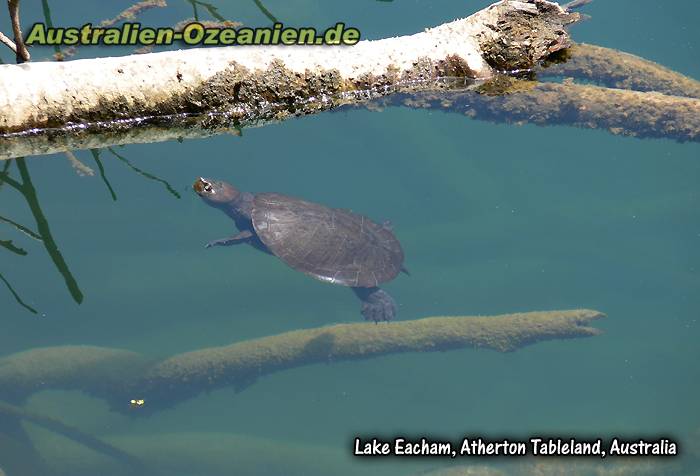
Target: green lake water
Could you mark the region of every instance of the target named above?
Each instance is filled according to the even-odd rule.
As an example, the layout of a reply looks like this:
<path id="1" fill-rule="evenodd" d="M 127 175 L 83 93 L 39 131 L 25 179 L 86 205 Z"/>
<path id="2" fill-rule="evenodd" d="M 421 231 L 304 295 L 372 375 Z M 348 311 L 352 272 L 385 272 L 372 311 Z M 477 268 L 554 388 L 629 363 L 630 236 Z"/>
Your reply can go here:
<path id="1" fill-rule="evenodd" d="M 413 353 L 303 367 L 264 376 L 244 391 L 216 390 L 141 419 L 110 412 L 104 402 L 76 391 L 46 391 L 33 395 L 25 406 L 116 443 L 161 445 L 164 454 L 201 451 L 228 468 L 226 473 L 162 461 L 163 475 L 411 474 L 457 464 L 495 465 L 516 474 L 523 459 L 361 459 L 351 457 L 354 436 L 410 436 L 459 439 L 466 435 L 519 438 L 535 435 L 593 438 L 666 436 L 680 443 L 681 456 L 662 460 L 616 460 L 660 465 L 649 474 L 699 474 L 700 438 L 700 147 L 695 143 L 625 138 L 600 130 L 491 124 L 453 114 L 393 107 L 382 111 L 340 110 L 209 138 L 113 148 L 133 165 L 168 182 L 181 198 L 103 150 L 100 159 L 116 200 L 111 195 L 89 151 L 75 151 L 76 157 L 96 171 L 94 176 L 78 176 L 63 153 L 25 159 L 54 238 L 85 298 L 78 306 L 41 244 L 0 222 L 0 236 L 29 252 L 23 257 L 0 249 L 0 272 L 37 315 L 25 310 L 0 284 L 0 356 L 39 347 L 79 344 L 128 349 L 156 358 L 295 330 L 361 320 L 358 301 L 346 288 L 320 283 L 247 246 L 205 249 L 205 242 L 232 234 L 233 222 L 205 204 L 190 190 L 195 177 L 227 179 L 243 190 L 278 192 L 362 213 L 379 222 L 390 220 L 405 252 L 410 277 L 402 275 L 384 286 L 399 303 L 398 321 L 445 315 L 493 315 L 524 311 L 588 308 L 606 312 L 607 318 L 593 324 L 605 332 L 593 338 L 547 341 L 509 353 L 470 349 L 431 353 Z M 689 0 L 670 2 L 597 0 L 583 10 L 593 18 L 572 28 L 573 39 L 631 52 L 694 78 L 700 78 L 700 3 Z M 264 5 L 287 25 L 325 27 L 341 20 L 360 29 L 364 39 L 409 34 L 472 13 L 490 2 L 368 1 L 268 1 Z M 114 16 L 129 3 L 57 1 L 51 2 L 54 25 L 77 25 Z M 221 16 L 255 27 L 269 24 L 254 2 L 215 2 Z M 22 196 L 4 184 L 0 189 L 0 215 L 34 228 L 34 220 Z M 82 451 L 73 442 L 30 427 L 39 449 L 58 462 Z M 148 11 L 138 18 L 145 24 L 167 26 L 193 15 L 189 2 L 172 0 L 167 8 Z M 41 1 L 22 1 L 22 23 L 43 21 Z M 129 53 L 121 49 L 83 48 L 78 58 Z M 0 31 L 11 32 L 6 17 L 1 18 Z M 35 61 L 52 52 L 36 48 Z M 5 63 L 14 59 L 1 51 Z"/>

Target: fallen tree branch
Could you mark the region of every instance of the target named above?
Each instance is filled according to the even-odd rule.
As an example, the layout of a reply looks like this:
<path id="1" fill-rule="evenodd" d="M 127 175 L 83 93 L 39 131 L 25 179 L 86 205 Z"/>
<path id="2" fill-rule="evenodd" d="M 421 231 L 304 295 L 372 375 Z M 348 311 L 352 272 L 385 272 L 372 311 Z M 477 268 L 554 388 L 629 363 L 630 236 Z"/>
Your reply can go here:
<path id="1" fill-rule="evenodd" d="M 431 109 L 463 114 L 470 118 L 500 123 L 531 123 L 539 125 L 566 125 L 586 128 L 607 130 L 612 133 L 642 138 L 666 138 L 681 141 L 700 141 L 700 99 L 575 84 L 542 83 L 520 80 L 514 83 L 507 79 L 508 83 L 497 85 L 490 83 L 478 91 L 458 91 L 450 90 L 426 91 L 387 97 L 368 103 L 359 103 L 351 107 L 366 107 L 372 110 L 383 107 L 394 106 Z M 65 131 L 47 132 L 42 135 L 22 135 L 0 139 L 0 159 L 6 158 L 62 152 L 68 149 L 96 149 L 120 144 L 149 143 L 173 140 L 196 139 L 224 133 L 238 134 L 238 127 L 228 114 L 209 114 L 197 116 L 165 116 L 151 119 L 149 125 L 141 121 L 138 128 L 130 124 L 111 125 L 104 130 L 100 126 L 75 128 L 68 135 Z M 270 122 L 245 124 L 249 126 L 264 125 Z"/>
<path id="2" fill-rule="evenodd" d="M 644 138 L 665 138 L 680 141 L 700 141 L 700 99 L 671 96 L 653 92 L 643 92 L 605 88 L 589 85 L 546 83 L 518 80 L 504 77 L 500 82 L 496 81 L 474 91 L 453 92 L 422 92 L 409 95 L 398 95 L 382 98 L 373 103 L 372 107 L 403 106 L 464 114 L 470 118 L 501 123 L 529 123 L 539 125 L 565 125 L 593 129 L 604 129 L 614 134 Z"/>
<path id="3" fill-rule="evenodd" d="M 367 91 L 380 96 L 398 90 L 413 90 L 434 87 L 434 80 L 446 77 L 488 79 L 498 72 L 530 69 L 552 53 L 567 47 L 570 43 L 565 27 L 581 18 L 546 0 L 502 0 L 468 17 L 409 36 L 372 41 L 362 41 L 353 46 L 241 46 L 186 50 L 111 58 L 87 59 L 60 63 L 50 62 L 0 66 L 0 133 L 20 132 L 37 128 L 59 128 L 70 124 L 114 121 L 173 114 L 196 114 L 226 110 L 238 121 L 280 118 L 317 112 L 367 96 Z"/>
<path id="4" fill-rule="evenodd" d="M 107 394 L 124 383 L 142 376 L 149 363 L 147 359 L 139 354 L 123 350 L 103 348 L 91 346 L 61 346 L 55 347 L 31 349 L 0 358 L 0 399 L 15 404 L 21 404 L 31 395 L 39 391 L 48 389 L 81 390 L 98 395 Z"/>
<path id="5" fill-rule="evenodd" d="M 30 61 L 30 56 L 23 39 L 20 22 L 19 13 L 19 0 L 7 0 L 9 13 L 13 29 L 15 48 L 17 63 L 21 63 Z"/>
<path id="6" fill-rule="evenodd" d="M 499 122 L 531 122 L 541 125 L 565 124 L 589 128 L 604 128 L 614 133 L 639 137 L 670 138 L 682 141 L 698 141 L 697 103 L 672 96 L 700 98 L 700 82 L 638 57 L 612 49 L 591 45 L 578 44 L 549 57 L 545 68 L 537 70 L 541 77 L 559 76 L 596 82 L 601 85 L 646 92 L 655 91 L 669 96 L 634 94 L 627 90 L 594 88 L 569 82 L 565 85 L 533 87 L 518 99 L 515 95 L 503 101 L 518 111 L 514 116 L 494 110 L 492 106 L 498 100 L 469 96 L 485 105 L 468 110 L 453 105 L 460 103 L 462 92 L 443 93 L 452 97 L 444 97 L 450 106 L 446 108 L 425 98 L 436 97 L 435 90 L 444 91 L 444 84 L 433 81 L 413 81 L 411 91 L 427 89 L 426 94 L 417 94 L 414 101 L 406 97 L 392 99 L 384 104 L 418 105 L 465 113 L 476 118 Z M 259 125 L 289 116 L 291 110 L 277 111 L 267 103 L 260 114 L 241 108 L 231 108 L 225 97 L 219 99 L 222 112 L 208 112 L 202 115 L 174 114 L 104 122 L 86 122 L 70 126 L 26 133 L 0 135 L 0 159 L 58 152 L 70 149 L 94 149 L 116 144 L 156 142 L 175 139 L 204 137 L 219 133 L 236 131 L 232 127 Z M 373 75 L 364 75 L 360 85 L 353 85 L 341 96 L 327 97 L 314 108 L 307 102 L 292 114 L 312 113 L 349 103 L 357 103 L 377 95 L 365 87 L 380 84 L 385 94 L 402 88 L 389 86 L 396 75 Z M 295 83 L 294 97 L 281 102 L 292 105 L 305 98 L 318 98 L 318 88 L 307 91 Z M 269 73 L 275 73 L 273 65 L 278 48 L 258 49 L 261 55 L 272 55 L 256 61 L 269 67 Z M 464 69 L 452 70 L 443 62 L 443 73 L 470 75 L 477 71 Z M 112 91 L 105 101 L 120 97 L 117 91 Z M 259 98 L 254 94 L 248 97 L 254 104 Z M 370 68 L 373 63 L 370 57 L 365 66 Z M 480 15 L 484 10 L 466 20 L 456 22 L 464 22 Z M 487 69 L 485 75 L 493 74 L 493 68 Z"/>
<path id="7" fill-rule="evenodd" d="M 21 421 L 17 418 L 0 412 L 0 464 L 10 475 L 37 476 L 46 476 L 48 472 L 48 468 L 44 460 L 33 443 Z M 4 476 L 0 471 L 0 476 Z"/>
<path id="8" fill-rule="evenodd" d="M 625 89 L 646 92 L 656 92 L 668 95 L 696 98 L 700 98 L 700 82 L 653 62 L 628 53 L 613 49 L 589 44 L 574 44 L 569 48 L 555 54 L 551 61 L 546 62 L 546 68 L 538 71 L 538 75 L 542 77 L 555 76 L 569 77 L 591 81 L 599 85 L 619 89 Z"/>
<path id="9" fill-rule="evenodd" d="M 136 412 L 146 414 L 163 409 L 207 391 L 230 386 L 242 391 L 259 377 L 282 370 L 320 363 L 367 359 L 396 353 L 445 351 L 462 348 L 483 348 L 506 353 L 541 341 L 596 336 L 601 330 L 588 326 L 592 321 L 604 317 L 602 313 L 590 310 L 565 311 L 533 312 L 487 317 L 435 317 L 377 325 L 364 323 L 342 324 L 312 329 L 299 330 L 216 348 L 204 349 L 177 355 L 150 366 L 144 357 L 127 351 L 83 346 L 71 346 L 29 350 L 0 359 L 0 399 L 19 403 L 40 389 L 51 388 L 80 390 L 106 400 L 118 411 L 133 411 L 127 403 L 133 398 L 144 398 L 147 405 Z"/>
<path id="10" fill-rule="evenodd" d="M 156 433 L 129 432 L 121 435 L 110 435 L 103 438 L 110 444 L 136 456 L 151 468 L 151 472 L 131 472 L 123 466 L 91 452 L 84 451 L 79 446 L 61 444 L 49 435 L 30 433 L 39 453 L 51 468 L 51 473 L 46 472 L 37 476 L 240 476 L 282 475 L 287 476 L 357 476 L 359 472 L 364 476 L 380 476 L 408 474 L 404 471 L 387 471 L 388 462 L 374 461 L 364 464 L 351 456 L 345 445 L 318 446 L 286 439 L 274 439 L 224 432 L 207 432 L 195 431 L 171 432 L 161 430 Z M 426 464 L 415 461 L 410 468 L 419 468 Z M 26 476 L 24 472 L 17 475 Z"/>
<path id="11" fill-rule="evenodd" d="M 14 419 L 21 420 L 34 424 L 66 437 L 78 443 L 99 453 L 109 456 L 133 469 L 141 471 L 146 469 L 143 463 L 137 458 L 101 440 L 78 429 L 65 424 L 59 420 L 31 412 L 15 406 L 0 401 L 0 414 Z"/>
<path id="12" fill-rule="evenodd" d="M 16 54 L 17 52 L 17 48 L 15 44 L 11 39 L 1 32 L 0 33 L 0 43 L 4 44 L 9 48 Z"/>

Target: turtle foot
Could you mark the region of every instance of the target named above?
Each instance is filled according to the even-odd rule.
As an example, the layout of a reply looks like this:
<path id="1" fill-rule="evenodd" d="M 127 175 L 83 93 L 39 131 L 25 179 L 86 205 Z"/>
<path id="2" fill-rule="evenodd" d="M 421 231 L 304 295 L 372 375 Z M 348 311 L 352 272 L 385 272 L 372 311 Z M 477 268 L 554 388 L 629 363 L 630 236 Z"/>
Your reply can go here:
<path id="1" fill-rule="evenodd" d="M 205 248 L 210 248 L 216 246 L 228 246 L 234 243 L 229 239 L 220 239 L 218 240 L 214 240 L 205 244 Z"/>
<path id="2" fill-rule="evenodd" d="M 377 323 L 381 321 L 390 321 L 396 316 L 396 304 L 393 298 L 386 292 L 378 288 L 355 288 L 355 292 L 363 302 L 361 312 L 365 320 Z"/>
<path id="3" fill-rule="evenodd" d="M 229 246 L 247 242 L 251 239 L 253 235 L 250 230 L 243 230 L 237 234 L 230 237 L 225 238 L 212 241 L 206 244 L 204 248 L 210 248 L 214 246 Z"/>

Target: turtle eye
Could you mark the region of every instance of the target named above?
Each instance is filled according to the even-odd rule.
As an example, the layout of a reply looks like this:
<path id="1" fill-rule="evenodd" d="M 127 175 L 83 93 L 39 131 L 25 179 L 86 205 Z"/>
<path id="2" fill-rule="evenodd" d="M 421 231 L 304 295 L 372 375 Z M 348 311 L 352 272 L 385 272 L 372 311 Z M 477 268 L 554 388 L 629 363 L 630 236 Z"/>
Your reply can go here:
<path id="1" fill-rule="evenodd" d="M 213 190 L 212 186 L 208 183 L 206 183 L 204 187 L 204 191 L 208 193 L 211 193 Z"/>

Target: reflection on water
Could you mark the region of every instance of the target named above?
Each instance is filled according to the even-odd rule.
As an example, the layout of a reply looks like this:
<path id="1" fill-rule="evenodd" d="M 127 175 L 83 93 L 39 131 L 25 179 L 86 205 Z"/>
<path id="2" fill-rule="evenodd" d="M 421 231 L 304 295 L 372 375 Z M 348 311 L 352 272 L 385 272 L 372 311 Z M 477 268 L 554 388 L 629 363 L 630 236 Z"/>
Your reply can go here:
<path id="1" fill-rule="evenodd" d="M 84 297 L 76 279 L 70 270 L 51 232 L 48 221 L 41 207 L 36 190 L 32 182 L 25 158 L 18 158 L 4 161 L 2 173 L 0 175 L 0 186 L 5 184 L 22 195 L 35 221 L 37 232 L 9 218 L 0 215 L 0 221 L 11 226 L 26 236 L 42 243 L 55 267 L 63 277 L 69 292 L 75 302 L 81 304 Z M 167 192 L 179 200 L 182 196 L 165 180 L 132 165 L 130 161 L 110 147 L 105 149 L 131 170 L 144 178 L 163 184 Z M 100 150 L 92 149 L 91 153 L 99 171 L 100 176 L 109 191 L 112 200 L 117 201 L 116 194 L 106 175 L 104 167 L 100 158 Z M 0 273 L 0 278 L 16 301 L 29 312 L 37 314 L 37 310 L 25 302 L 11 284 L 7 277 Z M 71 164 L 79 175 L 94 175 L 93 171 L 77 159 L 73 152 L 66 152 Z M 13 240 L 0 240 L 0 246 L 10 252 L 20 256 L 25 256 L 29 253 L 25 249 L 14 244 Z M 20 178 L 13 178 L 11 174 L 11 166 L 14 162 Z"/>
<path id="2" fill-rule="evenodd" d="M 83 300 L 83 295 L 76 280 L 69 269 L 51 233 L 48 222 L 42 210 L 24 158 L 16 158 L 14 162 L 19 173 L 18 181 L 10 176 L 10 161 L 8 161 L 0 178 L 1 182 L 12 188 L 22 195 L 34 218 L 37 232 L 32 231 L 27 227 L 14 222 L 10 219 L 3 218 L 4 222 L 14 226 L 20 231 L 42 242 L 54 265 L 63 277 L 70 294 L 76 303 L 80 304 Z M 24 303 L 3 277 L 3 280 L 16 298 L 25 308 L 35 313 L 36 311 Z M 24 252 L 19 254 L 28 254 Z"/>

